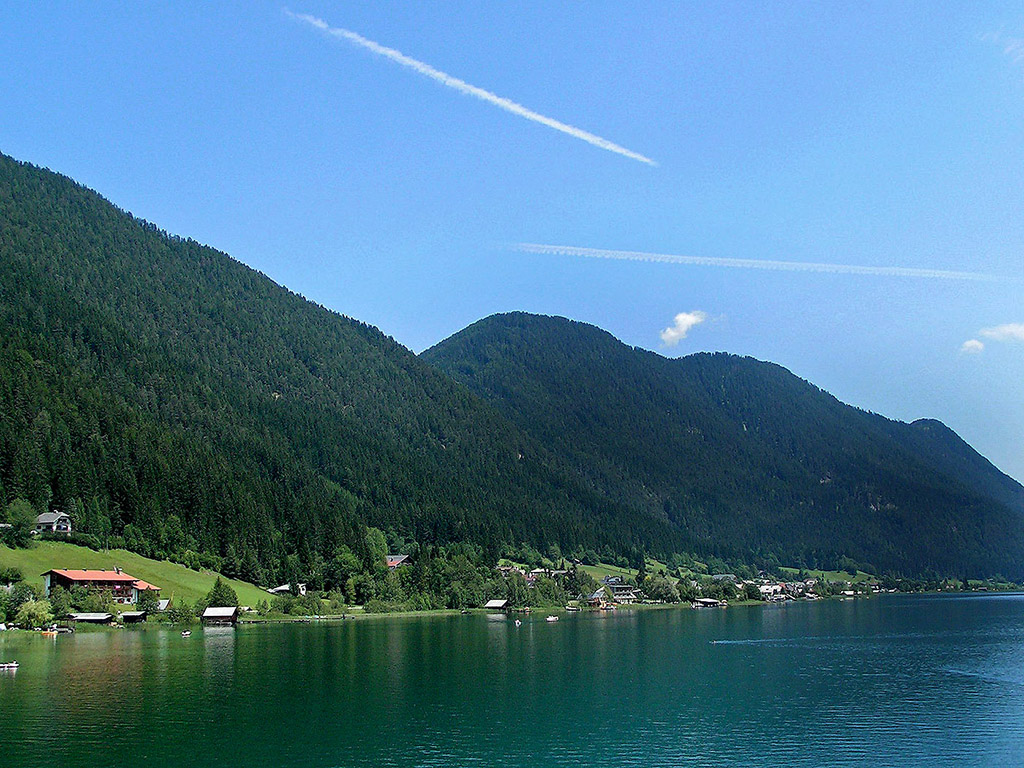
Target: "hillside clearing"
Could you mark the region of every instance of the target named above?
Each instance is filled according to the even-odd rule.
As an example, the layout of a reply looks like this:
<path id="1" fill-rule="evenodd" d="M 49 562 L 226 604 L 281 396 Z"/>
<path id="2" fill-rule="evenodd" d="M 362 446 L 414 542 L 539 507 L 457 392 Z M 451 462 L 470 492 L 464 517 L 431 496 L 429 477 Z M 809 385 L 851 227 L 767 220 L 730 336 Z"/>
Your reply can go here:
<path id="1" fill-rule="evenodd" d="M 51 569 L 112 569 L 119 566 L 128 574 L 161 587 L 161 598 L 172 598 L 192 603 L 208 593 L 219 574 L 210 570 L 195 571 L 175 563 L 150 559 L 125 550 L 96 551 L 67 543 L 52 541 L 38 541 L 26 549 L 12 549 L 0 544 L 0 566 L 18 568 L 28 583 L 43 585 L 42 574 Z M 243 581 L 223 577 L 235 590 L 242 605 L 255 606 L 260 600 L 269 600 L 270 596 L 258 587 Z"/>

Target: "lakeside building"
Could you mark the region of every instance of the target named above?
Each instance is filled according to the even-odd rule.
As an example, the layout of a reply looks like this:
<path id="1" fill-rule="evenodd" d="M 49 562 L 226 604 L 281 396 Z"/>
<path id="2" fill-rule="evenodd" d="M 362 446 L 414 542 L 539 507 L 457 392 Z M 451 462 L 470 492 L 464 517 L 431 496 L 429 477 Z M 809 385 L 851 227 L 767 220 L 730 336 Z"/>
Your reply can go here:
<path id="1" fill-rule="evenodd" d="M 101 624 L 110 624 L 113 619 L 113 614 L 105 612 L 78 612 L 69 614 L 69 619 L 73 622 L 77 622 Z"/>
<path id="2" fill-rule="evenodd" d="M 604 609 L 612 604 L 607 599 L 607 595 L 603 587 L 596 590 L 592 595 L 579 595 L 577 599 L 591 608 L 598 609 Z"/>
<path id="3" fill-rule="evenodd" d="M 234 626 L 238 622 L 239 607 L 211 607 L 206 609 L 202 615 L 201 620 L 202 624 L 208 626 Z"/>
<path id="4" fill-rule="evenodd" d="M 160 588 L 128 574 L 119 568 L 111 570 L 99 569 L 52 569 L 42 574 L 44 578 L 46 595 L 49 596 L 53 586 L 60 586 L 69 590 L 75 587 L 82 587 L 88 590 L 109 592 L 114 602 L 121 604 L 132 604 L 137 603 L 142 592 L 149 591 L 159 594 Z"/>
<path id="5" fill-rule="evenodd" d="M 500 610 L 504 611 L 508 609 L 509 604 L 509 600 L 505 599 L 493 599 L 486 602 L 482 608 L 492 610 Z"/>
<path id="6" fill-rule="evenodd" d="M 726 606 L 727 605 L 726 601 L 712 598 L 695 598 L 692 602 L 692 608 L 709 608 Z"/>

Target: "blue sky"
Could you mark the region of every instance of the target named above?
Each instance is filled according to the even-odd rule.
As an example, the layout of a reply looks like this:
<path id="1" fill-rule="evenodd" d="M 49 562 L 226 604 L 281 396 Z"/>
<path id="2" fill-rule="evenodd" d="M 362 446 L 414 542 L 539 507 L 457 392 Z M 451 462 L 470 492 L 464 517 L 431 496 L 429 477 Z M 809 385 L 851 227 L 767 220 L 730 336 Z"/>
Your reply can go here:
<path id="1" fill-rule="evenodd" d="M 529 3 L 309 3 L 112 4 L 8 2 L 0 10 L 0 151 L 65 173 L 165 229 L 216 246 L 314 301 L 377 326 L 417 352 L 483 316 L 508 309 L 557 314 L 597 324 L 629 343 L 672 355 L 718 349 L 779 362 L 847 402 L 897 419 L 941 418 L 1006 472 L 1024 480 L 1024 30 L 1020 3 Z M 461 91 L 290 14 L 314 16 L 519 105 L 654 161 L 653 166 Z M 983 273 L 997 279 L 975 280 L 723 267 L 714 259 L 751 259 Z M 703 265 L 522 252 L 523 242 L 705 258 Z M 686 312 L 676 334 L 661 334 Z"/>

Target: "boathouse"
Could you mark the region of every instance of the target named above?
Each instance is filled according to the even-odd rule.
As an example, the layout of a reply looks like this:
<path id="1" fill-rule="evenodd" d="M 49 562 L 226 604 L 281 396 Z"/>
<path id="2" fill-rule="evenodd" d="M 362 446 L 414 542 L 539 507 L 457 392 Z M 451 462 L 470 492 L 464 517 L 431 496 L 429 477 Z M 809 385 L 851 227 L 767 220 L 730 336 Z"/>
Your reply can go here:
<path id="1" fill-rule="evenodd" d="M 486 602 L 483 607 L 484 609 L 493 610 L 499 610 L 503 611 L 508 609 L 509 603 L 508 599 L 493 599 Z"/>
<path id="2" fill-rule="evenodd" d="M 106 612 L 94 612 L 90 613 L 69 613 L 69 619 L 73 622 L 78 622 L 102 624 L 109 624 L 113 619 L 113 615 Z"/>
<path id="3" fill-rule="evenodd" d="M 238 607 L 210 607 L 205 610 L 201 618 L 202 624 L 209 626 L 233 626 L 237 623 L 239 611 Z"/>

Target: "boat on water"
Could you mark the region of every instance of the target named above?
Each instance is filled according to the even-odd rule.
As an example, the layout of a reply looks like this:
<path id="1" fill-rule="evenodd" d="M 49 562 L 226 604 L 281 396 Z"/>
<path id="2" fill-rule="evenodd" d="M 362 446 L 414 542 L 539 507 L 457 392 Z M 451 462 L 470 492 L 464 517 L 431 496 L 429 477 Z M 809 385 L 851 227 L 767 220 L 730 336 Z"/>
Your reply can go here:
<path id="1" fill-rule="evenodd" d="M 559 617 L 554 615 L 548 615 L 545 620 L 548 622 L 557 622 L 559 619 Z"/>
<path id="2" fill-rule="evenodd" d="M 180 635 L 184 638 L 190 637 L 192 633 L 191 632 L 190 630 L 183 630 Z"/>
<path id="3" fill-rule="evenodd" d="M 517 627 L 521 626 L 522 623 L 520 619 L 516 619 L 515 622 L 515 626 Z"/>
<path id="4" fill-rule="evenodd" d="M 564 607 L 567 612 L 576 612 L 581 610 L 579 606 L 572 605 L 568 605 Z"/>
<path id="5" fill-rule="evenodd" d="M 19 665 L 18 661 L 13 661 L 7 662 L 0 663 L 0 670 L 14 670 L 18 669 Z"/>
<path id="6" fill-rule="evenodd" d="M 55 630 L 45 630 L 41 631 L 40 635 L 46 637 L 56 637 L 59 633 Z"/>

